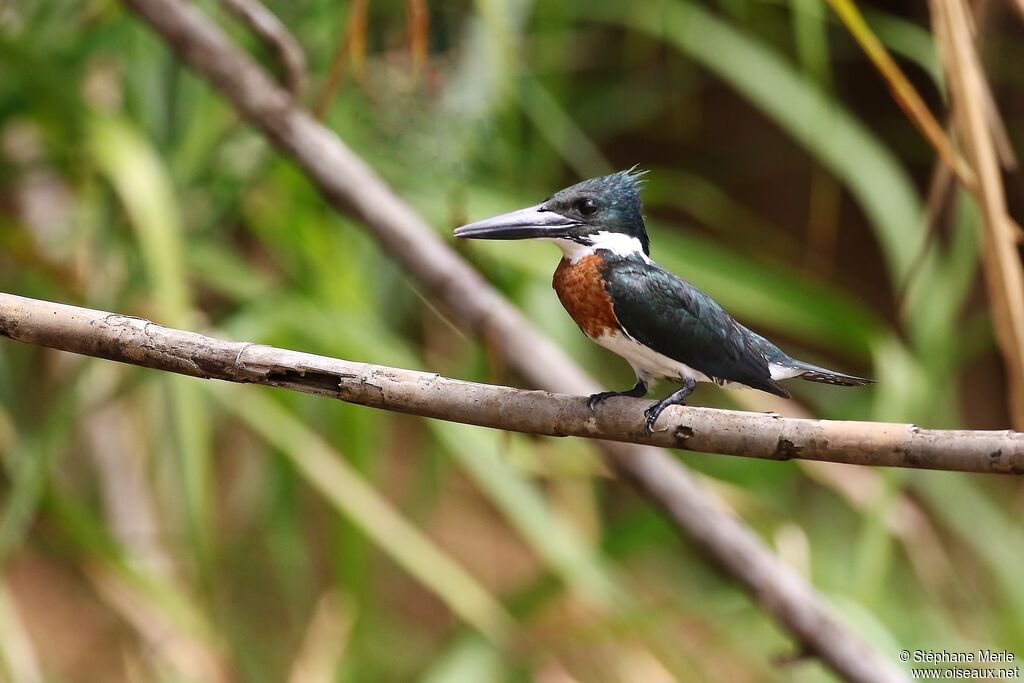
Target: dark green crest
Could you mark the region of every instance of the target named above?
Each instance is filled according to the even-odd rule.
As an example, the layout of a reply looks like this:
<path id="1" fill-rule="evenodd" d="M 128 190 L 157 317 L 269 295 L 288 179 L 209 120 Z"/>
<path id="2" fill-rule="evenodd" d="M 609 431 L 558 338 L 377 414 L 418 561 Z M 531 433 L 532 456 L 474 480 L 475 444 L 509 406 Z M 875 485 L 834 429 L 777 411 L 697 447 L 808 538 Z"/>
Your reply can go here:
<path id="1" fill-rule="evenodd" d="M 634 169 L 586 180 L 559 191 L 541 205 L 546 210 L 555 212 L 579 223 L 582 230 L 577 230 L 578 235 L 604 231 L 621 233 L 639 239 L 645 253 L 649 254 L 649 240 L 642 215 L 640 192 L 644 172 Z"/>

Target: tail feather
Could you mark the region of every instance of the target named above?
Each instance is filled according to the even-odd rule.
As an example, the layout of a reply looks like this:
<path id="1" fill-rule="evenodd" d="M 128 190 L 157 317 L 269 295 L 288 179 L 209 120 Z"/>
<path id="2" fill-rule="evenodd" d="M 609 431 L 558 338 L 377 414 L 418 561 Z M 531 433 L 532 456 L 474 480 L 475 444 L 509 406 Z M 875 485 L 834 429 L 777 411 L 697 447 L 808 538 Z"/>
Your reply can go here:
<path id="1" fill-rule="evenodd" d="M 760 335 L 744 327 L 746 333 L 751 343 L 766 359 L 772 372 L 773 381 L 771 383 L 774 387 L 786 392 L 774 379 L 783 379 L 791 377 L 798 377 L 810 381 L 840 386 L 861 386 L 875 383 L 875 380 L 841 373 L 795 359 L 789 356 L 775 345 Z M 789 395 L 768 389 L 764 390 L 781 395 Z M 781 368 L 783 372 L 776 374 L 773 368 Z"/>
<path id="2" fill-rule="evenodd" d="M 876 380 L 841 373 L 800 361 L 794 361 L 793 366 L 804 371 L 799 377 L 804 380 L 840 386 L 861 386 L 876 383 Z"/>

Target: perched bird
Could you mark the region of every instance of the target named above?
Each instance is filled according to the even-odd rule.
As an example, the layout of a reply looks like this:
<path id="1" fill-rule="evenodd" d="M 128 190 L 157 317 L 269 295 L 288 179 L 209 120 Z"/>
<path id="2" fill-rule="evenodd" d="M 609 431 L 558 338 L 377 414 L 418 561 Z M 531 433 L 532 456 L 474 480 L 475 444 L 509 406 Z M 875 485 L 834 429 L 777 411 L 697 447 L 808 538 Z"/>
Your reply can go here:
<path id="1" fill-rule="evenodd" d="M 563 306 L 588 338 L 628 360 L 638 379 L 632 390 L 596 393 L 587 400 L 591 409 L 612 396 L 644 397 L 652 381 L 661 378 L 682 382 L 682 386 L 668 397 L 651 405 L 645 412 L 647 432 L 651 432 L 661 412 L 670 405 L 682 404 L 699 381 L 754 388 L 783 397 L 791 396 L 778 380 L 796 378 L 842 386 L 856 386 L 874 383 L 869 379 L 843 374 L 794 359 L 765 338 L 741 325 L 707 294 L 652 261 L 639 193 L 639 173 L 631 170 L 591 179 L 563 189 L 538 205 L 468 224 L 454 230 L 455 237 L 499 240 L 536 239 L 554 242 L 565 255 L 554 273 L 553 286 Z"/>

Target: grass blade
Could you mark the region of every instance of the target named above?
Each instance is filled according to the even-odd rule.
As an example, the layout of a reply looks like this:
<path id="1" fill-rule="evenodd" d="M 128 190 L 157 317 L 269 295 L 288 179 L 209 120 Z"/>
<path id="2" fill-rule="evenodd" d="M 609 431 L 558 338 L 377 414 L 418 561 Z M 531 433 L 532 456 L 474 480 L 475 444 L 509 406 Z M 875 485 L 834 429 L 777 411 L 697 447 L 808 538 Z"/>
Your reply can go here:
<path id="1" fill-rule="evenodd" d="M 289 459 L 312 487 L 317 490 L 340 512 L 356 525 L 399 565 L 439 597 L 453 612 L 497 645 L 504 644 L 515 629 L 515 622 L 498 600 L 460 565 L 405 519 L 325 442 L 288 411 L 259 392 L 245 392 L 245 399 L 240 401 L 241 391 L 226 385 L 217 385 L 212 393 L 225 409 L 236 416 Z"/>

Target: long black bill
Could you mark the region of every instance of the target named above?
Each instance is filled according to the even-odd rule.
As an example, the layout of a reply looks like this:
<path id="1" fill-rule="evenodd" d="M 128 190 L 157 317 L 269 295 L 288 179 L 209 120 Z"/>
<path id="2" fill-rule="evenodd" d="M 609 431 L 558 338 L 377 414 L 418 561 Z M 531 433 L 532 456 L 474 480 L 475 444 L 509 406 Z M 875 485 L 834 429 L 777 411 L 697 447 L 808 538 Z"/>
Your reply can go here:
<path id="1" fill-rule="evenodd" d="M 454 236 L 461 238 L 504 240 L 539 238 L 554 238 L 566 236 L 569 229 L 580 224 L 555 212 L 542 209 L 542 204 L 475 222 L 455 229 Z"/>

